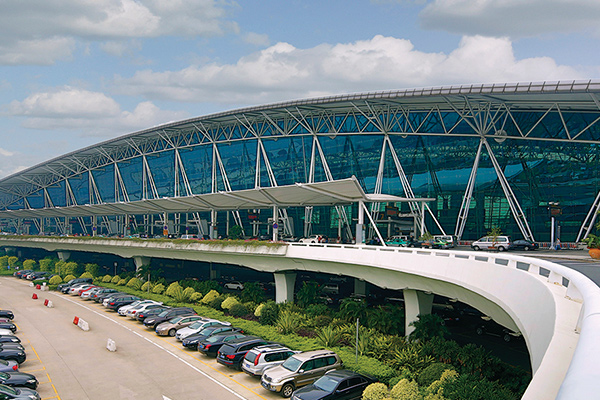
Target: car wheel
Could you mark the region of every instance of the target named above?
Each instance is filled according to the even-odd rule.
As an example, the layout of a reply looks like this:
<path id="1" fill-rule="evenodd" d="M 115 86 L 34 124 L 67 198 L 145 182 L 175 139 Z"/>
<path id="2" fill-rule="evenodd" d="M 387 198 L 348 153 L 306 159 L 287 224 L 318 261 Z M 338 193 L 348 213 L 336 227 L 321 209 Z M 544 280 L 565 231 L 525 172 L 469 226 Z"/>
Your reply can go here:
<path id="1" fill-rule="evenodd" d="M 478 251 L 480 250 L 479 246 L 473 246 L 473 250 Z"/>
<path id="2" fill-rule="evenodd" d="M 291 383 L 287 383 L 282 387 L 281 392 L 282 397 L 288 398 L 291 397 L 292 394 L 294 390 L 294 385 Z"/>
<path id="3" fill-rule="evenodd" d="M 484 333 L 483 328 L 479 327 L 476 330 L 477 335 L 482 335 Z"/>
<path id="4" fill-rule="evenodd" d="M 499 246 L 498 249 L 499 252 L 502 252 L 506 250 L 503 246 Z"/>
<path id="5" fill-rule="evenodd" d="M 525 251 L 529 251 L 530 249 L 530 247 L 529 246 L 525 246 L 524 249 Z"/>
<path id="6" fill-rule="evenodd" d="M 168 333 L 170 337 L 174 337 L 176 334 L 176 330 L 174 329 L 170 329 Z"/>
<path id="7" fill-rule="evenodd" d="M 511 340 L 511 335 L 507 334 L 504 334 L 503 339 L 506 342 L 510 342 Z"/>

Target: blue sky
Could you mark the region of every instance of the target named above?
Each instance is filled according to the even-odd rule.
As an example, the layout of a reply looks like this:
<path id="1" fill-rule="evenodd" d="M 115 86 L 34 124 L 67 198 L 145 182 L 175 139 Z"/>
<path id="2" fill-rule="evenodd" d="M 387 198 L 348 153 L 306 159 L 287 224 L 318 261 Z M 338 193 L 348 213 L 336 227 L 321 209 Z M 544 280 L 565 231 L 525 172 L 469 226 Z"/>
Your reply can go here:
<path id="1" fill-rule="evenodd" d="M 245 1 L 179 0 L 0 0 L 0 178 L 60 155 L 122 135 L 167 122 L 253 105 L 335 94 L 457 84 L 598 79 L 600 70 L 600 0 L 323 0 L 253 0 Z"/>

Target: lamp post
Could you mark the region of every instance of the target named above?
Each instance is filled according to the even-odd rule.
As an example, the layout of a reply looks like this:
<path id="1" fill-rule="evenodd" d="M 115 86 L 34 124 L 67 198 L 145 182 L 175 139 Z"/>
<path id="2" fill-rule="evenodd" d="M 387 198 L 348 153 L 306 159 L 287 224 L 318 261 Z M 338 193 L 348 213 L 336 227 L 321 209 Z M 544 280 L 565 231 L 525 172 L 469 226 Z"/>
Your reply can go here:
<path id="1" fill-rule="evenodd" d="M 117 267 L 118 263 L 116 262 L 114 262 L 114 276 L 118 275 L 117 274 Z"/>

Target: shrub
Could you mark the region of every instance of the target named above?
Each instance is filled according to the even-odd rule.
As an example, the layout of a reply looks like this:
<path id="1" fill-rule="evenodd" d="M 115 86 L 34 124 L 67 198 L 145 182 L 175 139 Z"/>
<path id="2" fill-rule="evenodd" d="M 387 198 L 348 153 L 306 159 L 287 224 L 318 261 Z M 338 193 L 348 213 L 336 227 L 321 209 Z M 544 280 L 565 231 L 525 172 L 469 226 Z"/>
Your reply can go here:
<path id="1" fill-rule="evenodd" d="M 194 292 L 191 297 L 190 300 L 195 303 L 197 303 L 201 301 L 203 297 L 202 293 L 196 292 Z"/>
<path id="2" fill-rule="evenodd" d="M 89 273 L 89 272 L 85 272 L 80 275 L 80 278 L 93 278 L 92 274 Z"/>
<path id="3" fill-rule="evenodd" d="M 165 292 L 166 295 L 172 297 L 173 297 L 175 293 L 178 289 L 177 288 L 184 290 L 178 282 L 172 282 L 168 287 Z"/>
<path id="4" fill-rule="evenodd" d="M 238 304 L 240 303 L 236 297 L 232 296 L 229 296 L 231 297 L 227 297 L 223 302 L 222 301 L 221 308 L 225 310 L 230 310 L 230 309 L 233 305 Z"/>
<path id="5" fill-rule="evenodd" d="M 161 295 L 162 294 L 163 294 L 165 290 L 165 286 L 161 283 L 154 285 L 154 287 L 152 289 L 152 293 Z"/>
<path id="6" fill-rule="evenodd" d="M 176 301 L 182 303 L 186 303 L 190 302 L 190 300 L 195 291 L 193 287 L 188 287 L 184 289 L 180 287 L 180 288 L 175 290 L 174 296 L 173 296 Z"/>
<path id="7" fill-rule="evenodd" d="M 45 258 L 39 261 L 40 269 L 42 271 L 47 271 L 49 272 L 54 271 L 55 262 L 56 261 L 50 258 Z"/>
<path id="8" fill-rule="evenodd" d="M 195 283 L 195 290 L 198 292 L 204 293 L 208 293 L 212 290 L 214 290 L 219 293 L 223 292 L 222 291 L 222 287 L 215 281 L 204 281 L 200 282 Z"/>
<path id="9" fill-rule="evenodd" d="M 238 225 L 235 225 L 230 228 L 228 234 L 230 238 L 234 240 L 241 239 L 243 236 L 243 229 L 242 227 Z"/>
<path id="10" fill-rule="evenodd" d="M 278 331 L 283 334 L 288 334 L 295 333 L 299 329 L 300 325 L 300 317 L 297 313 L 286 310 L 279 314 L 279 317 L 275 325 Z"/>
<path id="11" fill-rule="evenodd" d="M 25 269 L 29 269 L 33 270 L 37 268 L 37 264 L 35 260 L 28 259 L 24 261 L 23 262 L 23 268 Z"/>
<path id="12" fill-rule="evenodd" d="M 201 301 L 202 304 L 206 304 L 207 305 L 209 304 L 221 294 L 215 290 L 210 290 L 203 298 Z"/>
<path id="13" fill-rule="evenodd" d="M 18 257 L 14 256 L 10 256 L 8 259 L 8 265 L 14 268 L 16 265 L 17 267 Z"/>
<path id="14" fill-rule="evenodd" d="M 52 285 L 57 285 L 62 283 L 63 282 L 62 278 L 58 275 L 54 275 L 56 276 L 51 277 L 49 281 L 49 284 Z"/>
<path id="15" fill-rule="evenodd" d="M 142 284 L 141 280 L 135 277 L 133 277 L 127 282 L 126 286 L 136 290 L 140 290 L 142 288 Z"/>
<path id="16" fill-rule="evenodd" d="M 99 275 L 100 267 L 98 264 L 92 263 L 87 263 L 89 264 L 85 264 L 85 272 L 89 273 L 92 277 L 95 277 Z"/>
<path id="17" fill-rule="evenodd" d="M 362 400 L 385 400 L 388 396 L 388 388 L 385 384 L 379 382 L 368 385 L 363 392 Z"/>
<path id="18" fill-rule="evenodd" d="M 435 381 L 439 380 L 445 370 L 456 370 L 452 365 L 441 363 L 433 363 L 428 366 L 422 370 L 417 379 L 417 383 L 421 386 L 429 386 Z"/>
<path id="19" fill-rule="evenodd" d="M 262 288 L 257 283 L 251 282 L 246 282 L 242 291 L 240 295 L 241 300 L 245 302 L 252 301 L 258 303 L 262 302 L 264 299 L 264 292 Z"/>
<path id="20" fill-rule="evenodd" d="M 231 306 L 229 310 L 229 314 L 235 317 L 241 317 L 245 316 L 250 313 L 248 309 L 244 304 L 240 303 L 236 303 L 232 305 Z"/>
<path id="21" fill-rule="evenodd" d="M 3 255 L 5 256 L 0 257 L 0 267 L 5 268 L 9 265 L 8 261 L 9 257 L 8 255 Z"/>
<path id="22" fill-rule="evenodd" d="M 115 284 L 119 284 L 118 283 L 121 279 L 119 275 L 115 275 L 113 278 L 112 276 L 111 283 Z"/>
<path id="23" fill-rule="evenodd" d="M 154 286 L 150 283 L 152 282 L 146 282 L 141 286 L 141 290 L 145 292 L 150 291 L 148 290 L 152 291 L 153 287 Z"/>
<path id="24" fill-rule="evenodd" d="M 77 278 L 73 275 L 66 275 L 63 279 L 64 282 L 67 282 L 71 280 Z"/>
<path id="25" fill-rule="evenodd" d="M 307 306 L 305 310 L 305 314 L 310 317 L 312 318 L 323 317 L 328 317 L 330 323 L 331 319 L 330 315 L 331 313 L 330 308 L 323 304 L 312 304 L 308 306 Z M 319 325 L 315 323 L 315 326 L 319 326 Z"/>
<path id="26" fill-rule="evenodd" d="M 55 263 L 54 268 L 55 273 L 61 275 L 68 275 L 66 272 L 65 268 L 66 262 L 60 260 Z"/>
<path id="27" fill-rule="evenodd" d="M 254 314 L 256 317 L 261 317 L 262 311 L 265 307 L 265 303 L 263 303 L 259 305 L 255 308 Z"/>
<path id="28" fill-rule="evenodd" d="M 391 389 L 390 393 L 393 400 L 417 400 L 421 399 L 419 392 L 419 388 L 417 383 L 406 379 L 402 379 Z"/>
<path id="29" fill-rule="evenodd" d="M 117 285 L 122 286 L 126 286 L 127 282 L 127 279 L 125 278 L 123 278 L 118 281 Z"/>
<path id="30" fill-rule="evenodd" d="M 216 310 L 222 310 L 221 306 L 224 300 L 226 300 L 221 296 L 217 296 L 219 297 L 214 298 L 208 305 L 212 308 Z"/>
<path id="31" fill-rule="evenodd" d="M 75 276 L 79 275 L 84 271 L 79 271 L 80 267 L 79 266 L 76 262 L 67 262 L 64 267 L 64 270 L 66 274 L 70 274 Z"/>
<path id="32" fill-rule="evenodd" d="M 106 275 L 102 278 L 102 282 L 105 283 L 110 283 L 112 279 L 112 276 L 107 274 L 108 275 Z"/>
<path id="33" fill-rule="evenodd" d="M 270 302 L 265 303 L 261 311 L 260 315 L 259 320 L 262 325 L 274 325 L 278 319 L 279 315 L 279 308 L 278 304 L 272 301 L 268 301 Z"/>
<path id="34" fill-rule="evenodd" d="M 317 332 L 316 338 L 319 344 L 327 348 L 331 347 L 338 346 L 342 338 L 342 334 L 340 330 L 336 328 L 330 326 L 326 326 Z"/>

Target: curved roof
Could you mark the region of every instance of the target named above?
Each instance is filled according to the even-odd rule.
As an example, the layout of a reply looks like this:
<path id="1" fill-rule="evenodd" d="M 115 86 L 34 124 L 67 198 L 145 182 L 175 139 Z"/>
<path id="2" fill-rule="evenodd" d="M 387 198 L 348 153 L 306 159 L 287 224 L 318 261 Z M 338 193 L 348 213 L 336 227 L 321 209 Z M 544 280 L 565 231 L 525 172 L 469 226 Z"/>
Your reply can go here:
<path id="1" fill-rule="evenodd" d="M 600 142 L 600 131 L 596 126 L 593 135 L 588 128 L 595 124 L 600 118 L 596 116 L 600 111 L 600 80 L 567 81 L 465 85 L 360 93 L 290 101 L 233 110 L 170 123 L 128 134 L 60 156 L 24 170 L 0 180 L 0 193 L 10 197 L 20 197 L 74 175 L 118 161 L 169 148 L 231 141 L 259 137 L 266 138 L 281 135 L 306 134 L 329 135 L 338 133 L 335 118 L 341 115 L 352 113 L 361 117 L 373 126 L 356 128 L 356 133 L 388 132 L 380 118 L 383 113 L 453 113 L 459 116 L 454 124 L 472 125 L 472 133 L 452 131 L 452 127 L 443 126 L 444 131 L 433 134 L 474 135 L 506 135 L 505 131 L 498 128 L 498 118 L 493 116 L 502 113 L 535 112 L 541 115 L 551 112 L 591 114 L 575 134 L 570 134 L 562 116 L 565 134 L 561 139 L 594 142 Z M 482 133 L 476 133 L 476 113 L 486 113 L 491 121 Z M 519 139 L 544 139 L 517 128 Z M 407 134 L 421 134 L 418 127 L 411 127 Z"/>

